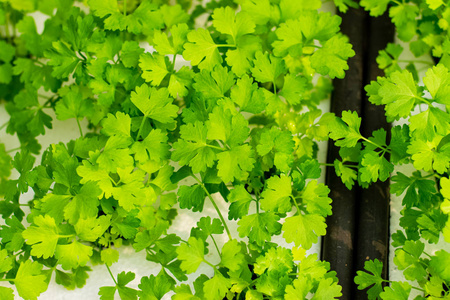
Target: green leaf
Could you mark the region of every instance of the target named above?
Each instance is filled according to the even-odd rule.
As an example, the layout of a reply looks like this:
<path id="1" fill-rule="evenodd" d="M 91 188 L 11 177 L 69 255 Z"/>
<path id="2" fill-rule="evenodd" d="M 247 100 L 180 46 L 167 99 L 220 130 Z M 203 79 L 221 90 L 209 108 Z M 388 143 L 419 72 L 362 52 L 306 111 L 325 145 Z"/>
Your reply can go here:
<path id="1" fill-rule="evenodd" d="M 168 57 L 155 53 L 156 54 L 145 53 L 140 56 L 139 62 L 139 67 L 143 70 L 142 77 L 147 82 L 151 83 L 152 86 L 159 86 L 165 77 L 169 74 L 168 65 L 169 64 Z"/>
<path id="2" fill-rule="evenodd" d="M 75 224 L 80 218 L 84 219 L 97 216 L 98 212 L 98 206 L 99 202 L 98 198 L 102 192 L 95 182 L 89 182 L 82 186 L 80 190 L 66 206 L 64 209 L 64 217 L 68 220 L 70 224 Z"/>
<path id="3" fill-rule="evenodd" d="M 408 70 L 404 70 L 401 72 L 393 72 L 387 81 L 383 80 L 379 83 L 381 84 L 378 93 L 381 98 L 381 104 L 385 104 L 386 116 L 391 119 L 405 118 L 409 116 L 415 104 L 416 99 L 421 97 L 421 93 L 413 79 L 412 75 Z"/>
<path id="4" fill-rule="evenodd" d="M 382 283 L 383 283 L 383 279 L 381 275 L 383 268 L 383 263 L 376 259 L 374 260 L 365 261 L 364 268 L 367 272 L 361 271 L 357 271 L 357 275 L 353 281 L 358 285 L 358 290 L 363 290 L 368 287 L 373 286 L 367 291 L 368 299 L 372 300 L 378 299 L 380 294 L 383 290 Z"/>
<path id="5" fill-rule="evenodd" d="M 153 88 L 148 87 L 148 85 L 144 84 L 139 87 L 136 87 L 136 91 L 131 93 L 131 100 L 133 103 L 144 115 L 146 117 L 165 124 L 169 123 L 173 123 L 179 109 L 178 106 L 172 104 L 173 98 L 172 100 L 169 96 L 168 90 L 164 88 L 157 90 Z"/>
<path id="6" fill-rule="evenodd" d="M 36 300 L 39 295 L 43 292 L 47 290 L 48 283 L 47 281 L 47 277 L 41 273 L 42 265 L 37 262 L 33 262 L 30 260 L 21 263 L 18 269 L 14 282 L 15 286 L 20 297 L 29 300 Z"/>
<path id="7" fill-rule="evenodd" d="M 346 187 L 350 190 L 354 184 L 354 181 L 357 180 L 357 171 L 354 169 L 345 165 L 340 161 L 336 159 L 333 164 L 336 172 L 336 175 L 341 178 L 342 181 Z"/>
<path id="8" fill-rule="evenodd" d="M 263 160 L 270 159 L 270 164 L 275 164 L 275 166 L 283 172 L 289 172 L 292 166 L 293 160 L 292 154 L 294 150 L 295 144 L 292 137 L 291 133 L 287 131 L 283 131 L 273 126 L 270 130 L 264 130 L 261 135 L 259 143 L 256 147 L 257 151 L 259 155 L 264 156 Z"/>
<path id="9" fill-rule="evenodd" d="M 13 289 L 5 287 L 1 286 L 3 287 L 0 287 L 0 295 L 1 299 L 8 300 L 14 300 L 14 296 Z"/>
<path id="10" fill-rule="evenodd" d="M 411 280 L 415 280 L 422 281 L 427 274 L 427 273 L 423 265 L 423 262 L 420 258 L 424 250 L 425 244 L 419 241 L 413 241 L 407 240 L 402 248 L 396 249 L 395 253 L 394 262 L 400 270 L 404 270 L 403 273 L 406 279 Z"/>
<path id="11" fill-rule="evenodd" d="M 408 125 L 404 125 L 402 126 L 398 125 L 391 128 L 391 140 L 389 146 L 391 149 L 391 162 L 394 164 L 401 164 L 407 161 L 408 157 L 407 150 L 410 140 L 409 133 L 410 131 Z"/>
<path id="12" fill-rule="evenodd" d="M 427 110 L 419 113 L 410 117 L 410 125 L 409 127 L 411 132 L 414 132 L 415 137 L 420 139 L 427 140 L 431 140 L 435 137 L 436 133 L 442 135 L 447 135 L 447 132 L 450 128 L 450 116 L 439 108 L 429 106 Z"/>
<path id="13" fill-rule="evenodd" d="M 406 190 L 406 193 L 402 201 L 402 205 L 406 206 L 406 208 L 410 208 L 419 204 L 420 199 L 430 199 L 432 194 L 436 193 L 435 185 L 435 181 L 427 179 L 423 179 L 419 171 L 414 172 L 412 177 L 408 177 L 399 171 L 392 179 L 395 183 L 391 185 L 391 193 L 395 194 L 399 196 Z"/>
<path id="14" fill-rule="evenodd" d="M 315 52 L 311 57 L 311 65 L 319 74 L 324 75 L 329 75 L 331 79 L 338 78 L 342 79 L 345 75 L 344 71 L 349 69 L 347 62 L 348 58 L 353 57 L 355 54 L 350 43 L 348 42 L 348 38 L 344 36 L 340 35 L 335 35 L 324 43 L 323 47 Z"/>
<path id="15" fill-rule="evenodd" d="M 377 153 L 373 152 L 369 152 L 364 154 L 361 161 L 361 166 L 360 170 L 361 176 L 361 181 L 369 183 L 375 182 L 379 179 L 381 181 L 385 181 L 390 175 L 390 173 L 394 171 L 394 165 L 387 160 L 383 155 L 381 156 Z"/>
<path id="16" fill-rule="evenodd" d="M 12 260 L 10 256 L 9 258 L 8 252 L 6 249 L 2 249 L 1 251 L 0 249 L 0 273 L 5 273 L 9 271 L 12 267 Z"/>
<path id="17" fill-rule="evenodd" d="M 310 249 L 313 243 L 315 243 L 318 241 L 318 237 L 326 234 L 326 225 L 324 217 L 317 214 L 308 214 L 306 215 L 300 214 L 294 216 L 286 218 L 283 224 L 283 236 L 288 243 L 294 242 L 297 247 L 301 246 L 306 249 Z"/>
<path id="18" fill-rule="evenodd" d="M 256 260 L 254 268 L 254 272 L 259 275 L 261 275 L 266 272 L 276 272 L 283 273 L 291 271 L 293 267 L 293 259 L 291 251 L 285 248 L 281 247 L 272 248 L 267 251 L 263 256 L 259 256 Z"/>
<path id="19" fill-rule="evenodd" d="M 122 45 L 121 51 L 120 58 L 124 66 L 127 68 L 137 67 L 139 60 L 140 56 L 144 53 L 144 49 L 140 47 L 138 42 L 134 41 L 125 41 Z"/>
<path id="20" fill-rule="evenodd" d="M 444 250 L 439 250 L 441 251 L 437 251 L 430 261 L 430 269 L 431 269 L 439 275 L 439 277 L 446 281 L 450 281 L 450 271 L 448 268 L 448 266 L 450 262 L 450 253 Z"/>
<path id="21" fill-rule="evenodd" d="M 230 7 L 222 7 L 214 10 L 212 16 L 213 20 L 213 24 L 216 29 L 223 34 L 230 34 L 235 44 L 238 38 L 244 35 L 249 34 L 254 32 L 255 24 L 247 14 L 243 12 L 240 12 L 235 15 L 235 10 Z"/>
<path id="22" fill-rule="evenodd" d="M 117 285 L 113 287 L 107 286 L 101 287 L 99 290 L 100 299 L 105 300 L 110 300 L 114 299 L 115 292 L 118 291 L 120 299 L 127 300 L 136 300 L 137 298 L 138 291 L 131 288 L 125 286 L 135 278 L 135 273 L 131 272 L 126 273 L 124 272 L 119 273 L 117 277 Z"/>
<path id="23" fill-rule="evenodd" d="M 223 247 L 222 246 L 221 261 L 221 265 L 227 268 L 231 271 L 237 271 L 246 263 L 244 254 L 241 253 L 242 248 L 238 241 L 234 239 L 232 239 L 225 243 Z"/>
<path id="24" fill-rule="evenodd" d="M 190 32 L 187 36 L 189 42 L 184 45 L 185 49 L 183 53 L 183 57 L 187 60 L 191 62 L 195 67 L 197 64 L 200 69 L 205 69 L 212 70 L 216 65 L 220 65 L 223 61 L 221 56 L 218 50 L 218 47 L 212 39 L 210 33 L 206 30 L 201 28 Z"/>
<path id="25" fill-rule="evenodd" d="M 233 115 L 232 111 L 221 105 L 215 107 L 212 113 L 209 114 L 209 119 L 206 123 L 207 129 L 208 127 L 207 138 L 210 140 L 220 140 L 224 142 L 231 147 L 234 148 L 234 146 L 240 145 L 245 142 L 248 137 L 249 131 L 248 125 L 248 121 L 240 114 L 235 114 Z"/>
<path id="26" fill-rule="evenodd" d="M 336 299 L 342 296 L 341 292 L 342 288 L 338 283 L 333 281 L 333 278 L 327 278 L 321 280 L 317 289 L 312 300 L 331 299 Z"/>
<path id="27" fill-rule="evenodd" d="M 56 115 L 59 120 L 66 120 L 72 118 L 81 119 L 88 116 L 92 115 L 93 106 L 91 101 L 87 99 L 83 99 L 82 94 L 76 89 L 71 89 L 70 92 L 63 96 L 61 100 L 56 104 L 55 109 Z"/>
<path id="28" fill-rule="evenodd" d="M 226 53 L 226 60 L 231 69 L 236 75 L 240 77 L 248 73 L 249 73 L 251 66 L 255 53 L 262 50 L 261 40 L 259 36 L 251 35 L 244 35 L 237 40 L 237 44 L 235 49 L 228 49 Z"/>
<path id="29" fill-rule="evenodd" d="M 272 212 L 265 212 L 267 213 L 262 213 L 243 216 L 241 220 L 238 222 L 239 228 L 238 226 L 239 237 L 248 237 L 250 242 L 254 242 L 261 247 L 266 241 L 270 241 L 272 235 L 276 235 L 280 234 L 281 230 L 281 224 L 277 222 L 280 218 Z"/>
<path id="30" fill-rule="evenodd" d="M 48 65 L 53 66 L 53 70 L 52 75 L 60 79 L 68 78 L 70 74 L 72 74 L 80 63 L 80 59 L 77 57 L 76 53 L 65 44 L 61 41 L 56 41 L 52 43 L 52 48 L 44 52 L 45 57 L 49 59 Z"/>
<path id="31" fill-rule="evenodd" d="M 416 169 L 421 170 L 429 171 L 434 170 L 440 174 L 447 171 L 450 165 L 450 154 L 445 151 L 436 151 L 437 146 L 442 138 L 442 136 L 435 136 L 432 140 L 428 141 L 422 140 L 413 140 L 409 146 L 407 152 L 412 155 L 413 164 Z"/>
<path id="32" fill-rule="evenodd" d="M 361 0 L 360 5 L 366 9 L 364 10 L 370 11 L 370 16 L 375 17 L 381 16 L 387 9 L 387 7 L 390 2 L 390 0 Z"/>
<path id="33" fill-rule="evenodd" d="M 193 174 L 204 171 L 209 167 L 212 167 L 216 159 L 216 151 L 209 147 L 206 141 L 207 133 L 207 127 L 202 123 L 198 121 L 194 123 L 189 123 L 180 127 L 180 132 L 181 138 L 173 144 L 174 151 L 172 153 L 172 160 L 179 162 L 180 166 L 187 165 L 192 167 Z"/>
<path id="34" fill-rule="evenodd" d="M 274 176 L 270 178 L 266 181 L 266 187 L 261 194 L 261 201 L 260 199 L 261 208 L 267 211 L 270 211 L 282 214 L 291 211 L 292 207 L 291 200 L 292 191 L 291 182 L 291 178 L 282 174 L 281 176 Z"/>
<path id="35" fill-rule="evenodd" d="M 312 288 L 312 285 L 310 279 L 303 275 L 300 275 L 299 277 L 292 282 L 292 285 L 288 285 L 285 290 L 286 292 L 284 299 L 289 300 L 304 300 Z"/>
<path id="36" fill-rule="evenodd" d="M 175 73 L 170 76 L 168 88 L 170 95 L 175 98 L 179 97 L 183 97 L 187 95 L 189 91 L 188 90 L 192 82 L 192 78 L 194 73 L 189 67 L 185 66 L 183 66 L 182 68 Z"/>
<path id="37" fill-rule="evenodd" d="M 289 104 L 294 105 L 299 104 L 304 97 L 304 95 L 307 90 L 308 81 L 306 77 L 298 76 L 294 77 L 293 75 L 289 74 L 285 76 L 283 88 L 280 94 L 282 96 L 287 100 Z"/>
<path id="38" fill-rule="evenodd" d="M 190 237 L 187 244 L 183 243 L 179 246 L 176 250 L 178 257 L 178 259 L 182 261 L 180 266 L 182 270 L 184 270 L 188 274 L 195 272 L 199 266 L 204 260 L 204 256 L 205 248 L 204 243 L 202 239 L 198 239 L 194 237 Z"/>
<path id="39" fill-rule="evenodd" d="M 389 42 L 385 50 L 381 50 L 378 55 L 376 59 L 377 62 L 379 66 L 379 68 L 385 70 L 385 74 L 388 76 L 393 72 L 397 71 L 401 71 L 401 69 L 398 65 L 398 60 L 400 56 L 403 51 L 403 47 L 401 45 L 390 43 Z"/>
<path id="40" fill-rule="evenodd" d="M 249 207 L 252 200 L 253 200 L 251 196 L 247 191 L 243 185 L 239 185 L 230 191 L 232 192 L 228 195 L 228 199 L 231 203 L 229 208 L 228 217 L 229 220 L 233 219 L 236 220 L 248 214 Z"/>
<path id="41" fill-rule="evenodd" d="M 27 244 L 32 245 L 31 255 L 39 257 L 48 258 L 54 254 L 59 237 L 58 233 L 58 229 L 53 218 L 49 216 L 42 216 L 40 215 L 35 217 L 33 221 L 34 225 L 31 226 L 24 230 L 22 234 L 26 240 Z"/>
<path id="42" fill-rule="evenodd" d="M 198 184 L 191 186 L 186 186 L 184 185 L 179 188 L 178 193 L 180 208 L 184 208 L 191 209 L 194 211 L 202 211 L 206 194 L 202 187 Z"/>
<path id="43" fill-rule="evenodd" d="M 342 111 L 342 118 L 337 117 L 331 122 L 330 127 L 330 138 L 336 141 L 335 144 L 337 146 L 350 148 L 355 146 L 361 137 L 360 130 L 361 123 L 361 119 L 356 112 L 346 111 Z"/>
<path id="44" fill-rule="evenodd" d="M 10 176 L 12 167 L 11 161 L 11 157 L 9 155 L 6 151 L 5 146 L 3 143 L 0 143 L 0 178 L 7 178 Z"/>
<path id="45" fill-rule="evenodd" d="M 150 132 L 144 140 L 140 142 L 138 141 L 133 144 L 131 148 L 135 155 L 135 159 L 140 162 L 143 163 L 150 161 L 154 161 L 159 163 L 165 161 L 169 158 L 170 152 L 169 153 L 170 147 L 167 143 L 168 138 L 166 133 L 163 132 L 159 129 L 155 129 L 150 131 Z"/>
<path id="46" fill-rule="evenodd" d="M 119 258 L 119 251 L 110 247 L 109 248 L 103 249 L 101 252 L 101 261 L 105 263 L 107 266 L 111 266 L 113 263 L 118 262 Z"/>
<path id="47" fill-rule="evenodd" d="M 213 71 L 203 70 L 199 73 L 194 76 L 195 83 L 193 85 L 197 92 L 202 93 L 205 97 L 210 98 L 223 98 L 225 95 L 234 84 L 235 83 L 233 74 L 229 72 L 227 68 L 219 65 L 214 67 Z"/>
<path id="48" fill-rule="evenodd" d="M 263 54 L 262 52 L 257 52 L 255 55 L 254 66 L 251 70 L 252 74 L 256 81 L 263 83 L 270 82 L 274 83 L 280 75 L 285 72 L 286 68 L 285 67 L 284 60 L 268 54 L 268 53 Z"/>
<path id="49" fill-rule="evenodd" d="M 326 217 L 327 215 L 331 215 L 331 205 L 332 200 L 327 196 L 330 192 L 329 188 L 325 185 L 321 183 L 319 185 L 316 180 L 312 180 L 308 182 L 308 183 L 305 189 L 302 191 L 301 195 L 302 203 L 306 204 L 306 208 L 309 213 L 322 215 L 322 216 Z"/>
<path id="50" fill-rule="evenodd" d="M 175 5 L 164 5 L 160 8 L 160 12 L 162 15 L 163 20 L 166 25 L 167 28 L 173 27 L 175 25 L 179 23 L 184 24 L 188 22 L 191 16 L 187 13 L 187 9 L 182 7 L 179 3 Z"/>
<path id="51" fill-rule="evenodd" d="M 205 299 L 210 300 L 222 300 L 225 296 L 231 286 L 231 281 L 229 278 L 225 278 L 220 272 L 216 271 L 214 277 L 210 279 L 204 283 L 203 290 L 205 295 Z"/>
<path id="52" fill-rule="evenodd" d="M 289 20 L 277 27 L 276 34 L 279 40 L 272 43 L 274 50 L 274 54 L 279 57 L 283 57 L 288 54 L 293 57 L 300 57 L 303 53 L 303 36 L 302 31 L 297 29 L 302 28 L 302 24 L 300 20 Z"/>
<path id="53" fill-rule="evenodd" d="M 140 288 L 139 295 L 140 299 L 145 300 L 152 300 L 157 299 L 159 300 L 163 298 L 165 294 L 172 290 L 174 286 L 174 282 L 172 278 L 162 269 L 157 276 L 151 275 L 148 277 L 142 277 L 139 285 L 137 286 Z"/>
<path id="54" fill-rule="evenodd" d="M 258 88 L 258 84 L 253 82 L 252 78 L 245 74 L 240 78 L 237 81 L 236 85 L 233 86 L 231 90 L 231 99 L 240 107 L 240 111 L 242 111 L 256 114 L 262 112 L 265 107 L 264 98 L 264 94 L 262 90 Z"/>
<path id="55" fill-rule="evenodd" d="M 108 136 L 112 136 L 116 135 L 121 136 L 126 138 L 130 137 L 131 121 L 130 116 L 124 113 L 119 111 L 114 115 L 109 113 L 106 118 L 102 121 L 102 133 Z"/>
<path id="56" fill-rule="evenodd" d="M 78 221 L 74 226 L 75 230 L 77 234 L 82 240 L 87 241 L 93 242 L 97 240 L 107 230 L 110 225 L 111 221 L 111 216 L 104 215 L 97 218 L 93 217 L 92 218 L 80 219 Z"/>
<path id="57" fill-rule="evenodd" d="M 411 289 L 410 283 L 406 282 L 392 282 L 390 287 L 386 287 L 384 291 L 380 294 L 381 299 L 386 300 L 408 300 Z"/>
<path id="58" fill-rule="evenodd" d="M 426 2 L 431 9 L 434 10 L 438 9 L 440 6 L 446 4 L 441 0 L 426 0 Z"/>
<path id="59" fill-rule="evenodd" d="M 197 226 L 201 229 L 206 236 L 208 236 L 214 234 L 222 234 L 224 229 L 222 223 L 219 219 L 215 218 L 211 220 L 211 216 L 206 216 L 208 217 L 204 217 L 200 218 L 199 222 L 197 222 Z"/>
<path id="60" fill-rule="evenodd" d="M 253 151 L 249 145 L 245 144 L 246 145 L 234 146 L 231 150 L 222 152 L 217 154 L 218 162 L 217 169 L 218 167 L 218 174 L 222 179 L 225 183 L 232 181 L 234 178 L 238 180 L 244 180 L 248 177 L 249 173 L 253 168 L 255 161 L 253 157 Z"/>
<path id="61" fill-rule="evenodd" d="M 441 64 L 435 66 L 427 71 L 426 75 L 423 79 L 425 86 L 430 93 L 432 97 L 436 102 L 447 105 L 450 105 L 450 94 L 449 96 L 450 91 L 449 84 L 450 86 L 449 78 L 450 74 L 448 69 Z"/>
<path id="62" fill-rule="evenodd" d="M 170 38 L 168 34 L 162 31 L 155 31 L 153 39 L 154 46 L 156 50 L 159 54 L 165 55 L 170 54 L 174 55 L 177 54 L 181 54 L 183 51 L 183 45 L 186 43 L 189 30 L 187 24 L 178 24 L 173 26 L 170 30 Z"/>
<path id="63" fill-rule="evenodd" d="M 272 19 L 277 22 L 279 18 L 279 12 L 277 17 L 277 11 L 275 11 L 275 7 L 271 6 L 270 0 L 262 0 L 258 1 L 254 0 L 244 0 L 240 2 L 241 8 L 243 12 L 247 12 L 250 17 L 252 18 L 256 25 L 264 25 Z"/>
<path id="64" fill-rule="evenodd" d="M 74 269 L 80 266 L 85 266 L 89 260 L 93 253 L 92 247 L 86 246 L 75 240 L 71 243 L 66 245 L 57 245 L 55 256 L 61 264 L 63 269 L 68 270 Z"/>

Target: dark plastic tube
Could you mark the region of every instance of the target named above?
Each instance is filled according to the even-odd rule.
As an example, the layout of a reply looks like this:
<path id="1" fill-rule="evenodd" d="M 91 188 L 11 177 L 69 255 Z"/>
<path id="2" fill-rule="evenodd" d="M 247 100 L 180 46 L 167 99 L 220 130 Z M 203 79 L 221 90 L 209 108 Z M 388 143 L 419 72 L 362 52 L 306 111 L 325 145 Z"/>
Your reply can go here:
<path id="1" fill-rule="evenodd" d="M 337 272 L 343 295 L 340 299 L 353 299 L 352 295 L 354 288 L 354 272 L 355 226 L 356 203 L 358 196 L 358 186 L 349 191 L 342 183 L 341 179 L 337 177 L 333 167 L 327 167 L 326 182 L 331 191 L 330 196 L 333 201 L 332 206 L 333 214 L 327 218 L 327 235 L 323 238 L 322 249 L 322 258 L 330 263 L 331 269 Z M 366 27 L 366 15 L 363 9 L 351 9 L 345 14 L 341 14 L 342 19 L 341 31 L 348 36 L 356 54 L 353 58 L 349 59 L 349 69 L 346 73 L 345 78 L 341 80 L 334 80 L 334 90 L 332 95 L 330 111 L 341 117 L 342 111 L 348 110 L 355 111 L 360 115 L 362 111 L 364 62 Z M 339 158 L 338 149 L 331 140 L 328 145 L 327 162 L 332 163 Z"/>
<path id="2" fill-rule="evenodd" d="M 383 262 L 383 270 L 382 274 L 383 278 L 388 279 L 388 271 L 389 229 L 389 203 L 390 199 L 389 186 L 389 179 L 384 182 L 376 182 L 371 184 L 369 188 L 361 190 L 361 197 L 357 207 L 357 221 L 355 266 L 357 270 L 362 270 L 366 260 L 370 260 L 377 259 Z M 368 27 L 369 29 L 368 36 L 369 36 L 367 52 L 365 79 L 365 84 L 369 84 L 371 80 L 376 80 L 377 76 L 384 76 L 384 72 L 377 67 L 376 59 L 379 51 L 385 49 L 388 42 L 393 42 L 395 29 L 388 15 L 386 14 L 377 18 L 370 18 Z M 390 125 L 386 121 L 384 107 L 371 104 L 365 95 L 365 100 L 363 106 L 363 112 L 361 129 L 361 133 L 367 137 L 371 136 L 373 131 L 381 128 L 385 129 L 388 134 L 388 140 L 389 142 Z M 355 288 L 355 295 L 354 299 L 367 299 L 366 290 L 360 291 Z"/>

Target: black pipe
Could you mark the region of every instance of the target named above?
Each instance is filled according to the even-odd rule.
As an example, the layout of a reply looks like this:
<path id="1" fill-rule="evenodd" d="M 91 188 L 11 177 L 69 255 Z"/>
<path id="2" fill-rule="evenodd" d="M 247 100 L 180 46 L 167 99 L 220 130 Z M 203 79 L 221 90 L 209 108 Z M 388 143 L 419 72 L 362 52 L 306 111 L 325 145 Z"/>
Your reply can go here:
<path id="1" fill-rule="evenodd" d="M 355 185 L 352 190 L 348 190 L 342 183 L 341 179 L 337 176 L 333 167 L 327 167 L 326 182 L 331 191 L 330 196 L 333 201 L 332 206 L 333 214 L 327 218 L 327 235 L 323 238 L 322 249 L 322 258 L 330 263 L 331 269 L 337 272 L 343 295 L 340 299 L 352 299 L 354 271 L 355 224 L 356 202 L 358 198 L 359 188 Z M 330 110 L 338 116 L 344 111 L 348 110 L 355 111 L 360 115 L 362 111 L 364 62 L 367 16 L 363 9 L 356 9 L 350 8 L 346 14 L 341 14 L 342 19 L 341 32 L 348 36 L 356 55 L 348 60 L 349 68 L 343 80 L 337 79 L 333 81 L 334 89 L 332 94 Z M 333 163 L 335 159 L 340 159 L 338 149 L 330 139 L 328 146 L 327 163 Z"/>
<path id="2" fill-rule="evenodd" d="M 361 190 L 361 197 L 357 206 L 356 247 L 355 264 L 356 270 L 363 270 L 365 261 L 370 260 L 377 259 L 383 262 L 382 278 L 388 279 L 389 222 L 389 203 L 390 199 L 389 186 L 389 179 L 384 182 L 378 181 L 370 185 L 369 188 Z M 368 26 L 368 43 L 366 64 L 364 78 L 366 85 L 379 76 L 384 76 L 384 72 L 377 67 L 376 59 L 379 51 L 385 49 L 388 43 L 393 42 L 395 32 L 395 28 L 390 19 L 387 13 L 377 18 L 370 18 Z M 362 135 L 366 137 L 370 137 L 373 131 L 382 128 L 388 133 L 387 141 L 390 141 L 390 125 L 386 120 L 384 107 L 371 104 L 366 95 L 363 104 L 363 112 L 361 128 Z M 355 288 L 355 295 L 354 299 L 368 299 L 366 290 L 360 291 Z"/>

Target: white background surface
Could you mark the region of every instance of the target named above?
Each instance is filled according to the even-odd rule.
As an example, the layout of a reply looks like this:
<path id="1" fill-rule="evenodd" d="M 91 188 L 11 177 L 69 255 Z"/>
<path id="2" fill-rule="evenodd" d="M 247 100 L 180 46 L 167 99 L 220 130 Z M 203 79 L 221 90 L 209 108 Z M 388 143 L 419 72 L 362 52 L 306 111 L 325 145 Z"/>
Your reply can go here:
<path id="1" fill-rule="evenodd" d="M 83 288 L 70 291 L 55 283 L 54 275 L 47 290 L 38 299 L 64 300 L 69 299 L 98 299 L 99 286 L 113 286 L 114 283 L 104 265 L 93 266 L 86 284 Z M 137 274 L 135 279 L 128 286 L 136 289 L 142 276 L 156 275 L 160 270 L 160 265 L 145 260 L 145 250 L 138 253 L 131 247 L 119 247 L 120 257 L 119 262 L 112 265 L 111 270 L 115 276 L 122 271 L 131 271 Z M 68 142 L 79 137 L 78 127 L 74 119 L 63 121 L 57 121 L 53 113 L 53 129 L 47 131 L 46 135 L 38 137 L 43 150 L 52 143 Z M 183 239 L 187 239 L 191 228 L 195 226 L 200 217 L 206 215 L 218 217 L 210 202 L 206 199 L 203 213 L 195 213 L 188 210 L 180 210 L 168 233 L 175 233 Z M 402 198 L 391 194 L 391 233 L 401 228 L 399 224 L 400 212 L 402 208 L 401 203 Z M 16 137 L 7 135 L 5 128 L 0 131 L 0 142 L 5 143 L 6 149 L 12 149 L 20 146 Z M 391 245 L 390 252 L 389 276 L 391 280 L 404 280 L 402 272 L 398 270 L 393 262 L 394 249 Z M 431 254 L 436 251 L 443 248 L 450 250 L 450 244 L 444 242 L 441 234 L 440 244 L 436 245 L 426 245 L 426 251 Z M 200 274 L 213 275 L 212 269 L 203 263 L 197 272 L 188 276 L 191 282 Z M 46 16 L 39 13 L 33 14 L 37 22 L 38 31 L 42 31 Z M 319 146 L 319 162 L 326 162 L 326 142 L 322 142 Z M 238 238 L 236 221 L 227 221 L 233 238 Z M 10 119 L 2 104 L 0 107 L 0 125 Z M 228 210 L 227 204 L 216 194 L 214 196 L 218 205 L 224 213 Z M 408 175 L 415 169 L 411 166 L 403 166 L 400 168 L 396 168 L 394 172 L 400 171 Z M 212 262 L 218 261 L 218 256 L 212 248 L 206 259 Z M 320 253 L 320 240 L 319 243 L 313 246 L 307 253 Z M 25 203 L 32 198 L 32 194 L 28 193 L 21 196 L 21 203 Z M 282 246 L 288 246 L 282 237 L 278 236 L 273 241 Z M 221 238 L 215 238 L 220 247 L 228 239 L 224 233 Z M 403 59 L 413 59 L 406 44 Z M 321 106 L 324 112 L 329 110 L 329 101 L 324 101 Z M 333 7 L 327 3 L 323 10 L 334 11 Z M 323 168 L 320 182 L 324 182 L 325 172 Z M 426 70 L 422 70 L 419 77 L 423 77 Z M 10 286 L 5 282 L 0 282 L 1 286 Z M 36 164 L 40 163 L 40 156 L 37 156 Z M 82 122 L 82 126 L 86 127 L 87 122 Z M 164 299 L 170 299 L 169 293 Z M 16 177 L 17 173 L 13 173 L 12 178 Z M 176 63 L 184 64 L 180 60 Z M 88 132 L 85 127 L 83 132 Z"/>

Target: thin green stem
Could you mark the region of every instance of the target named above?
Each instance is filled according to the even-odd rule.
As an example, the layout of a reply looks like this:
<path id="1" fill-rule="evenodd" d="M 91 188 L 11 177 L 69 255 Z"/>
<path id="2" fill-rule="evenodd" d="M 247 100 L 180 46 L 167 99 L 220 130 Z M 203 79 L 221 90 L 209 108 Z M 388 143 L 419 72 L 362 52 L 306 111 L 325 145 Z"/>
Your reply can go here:
<path id="1" fill-rule="evenodd" d="M 172 64 L 175 69 L 175 64 L 177 55 L 176 53 L 173 55 Z"/>
<path id="2" fill-rule="evenodd" d="M 230 231 L 220 210 L 209 192 L 201 181 L 193 174 L 192 175 L 192 176 L 198 183 L 200 185 L 207 195 L 207 196 L 213 205 L 227 233 L 228 237 L 230 240 L 232 239 Z"/>
<path id="3" fill-rule="evenodd" d="M 417 63 L 426 64 L 432 66 L 430 65 L 434 66 L 434 63 L 428 61 L 420 60 L 397 60 L 397 62 L 402 63 Z"/>
<path id="4" fill-rule="evenodd" d="M 276 96 L 277 95 L 276 84 L 274 80 L 273 82 L 273 92 Z"/>
<path id="5" fill-rule="evenodd" d="M 76 120 L 80 134 L 81 137 L 83 137 L 82 127 L 81 126 L 80 122 L 78 118 L 76 118 Z"/>
<path id="6" fill-rule="evenodd" d="M 41 66 L 47 66 L 45 64 L 36 59 L 32 60 L 37 64 Z"/>
<path id="7" fill-rule="evenodd" d="M 301 211 L 295 198 L 291 195 L 292 196 L 290 196 L 293 201 L 298 213 L 300 213 L 300 211 Z"/>
<path id="8" fill-rule="evenodd" d="M 234 47 L 235 49 L 236 45 L 232 44 L 216 44 L 217 47 L 225 47 L 230 48 Z"/>
<path id="9" fill-rule="evenodd" d="M 9 123 L 9 121 L 6 122 L 0 126 L 0 130 L 1 130 L 6 127 Z"/>
<path id="10" fill-rule="evenodd" d="M 222 151 L 225 150 L 223 148 L 216 146 L 208 144 L 206 146 L 208 147 Z"/>
<path id="11" fill-rule="evenodd" d="M 428 105 L 429 106 L 431 106 L 431 102 L 430 102 L 424 98 L 420 97 L 415 97 L 415 98 Z M 420 108 L 420 105 L 419 106 Z"/>
<path id="12" fill-rule="evenodd" d="M 423 289 L 412 286 L 410 287 L 412 288 L 419 291 L 424 292 L 426 291 Z M 397 281 L 394 281 L 382 279 L 382 281 L 388 283 L 393 283 Z"/>
<path id="13" fill-rule="evenodd" d="M 412 286 L 411 287 L 411 288 L 422 292 L 424 293 L 427 292 L 423 289 Z"/>
<path id="14" fill-rule="evenodd" d="M 260 212 L 259 202 L 260 200 L 260 195 L 259 191 L 255 190 L 256 204 L 256 210 L 258 215 Z"/>
<path id="15" fill-rule="evenodd" d="M 219 255 L 220 257 L 221 255 L 221 253 L 215 240 L 212 234 L 210 234 L 210 236 L 212 240 Z"/>
<path id="16" fill-rule="evenodd" d="M 106 263 L 105 265 L 108 271 L 116 286 L 118 286 L 118 284 L 109 267 Z"/>
<path id="17" fill-rule="evenodd" d="M 140 125 L 138 133 L 136 139 L 136 141 L 138 141 L 142 133 L 143 128 L 145 123 L 145 121 L 147 117 L 145 116 L 144 115 Z"/>
<path id="18" fill-rule="evenodd" d="M 17 148 L 10 149 L 5 152 L 8 153 L 16 151 L 21 149 L 21 147 L 17 147 Z"/>
<path id="19" fill-rule="evenodd" d="M 4 278 L 6 279 L 0 279 L 0 281 L 15 281 L 15 279 L 10 279 Z"/>
<path id="20" fill-rule="evenodd" d="M 5 23 L 5 36 L 7 40 L 10 40 L 9 27 L 9 13 L 6 14 Z"/>
<path id="21" fill-rule="evenodd" d="M 377 147 L 378 148 L 379 148 L 386 152 L 391 153 L 391 151 L 387 148 L 376 143 L 368 139 L 363 136 L 361 136 L 361 140 L 362 139 L 368 143 L 369 143 Z"/>
<path id="22" fill-rule="evenodd" d="M 22 251 L 17 252 L 19 253 L 13 254 L 15 257 L 23 253 L 24 252 L 26 251 L 24 250 L 20 250 Z"/>
<path id="23" fill-rule="evenodd" d="M 432 256 L 426 252 L 424 250 L 423 254 L 424 254 L 430 258 L 432 258 Z"/>
<path id="24" fill-rule="evenodd" d="M 58 235 L 58 238 L 70 238 L 74 237 L 74 235 Z"/>
<path id="25" fill-rule="evenodd" d="M 333 167 L 334 167 L 334 164 L 328 163 L 319 163 L 320 166 Z"/>
<path id="26" fill-rule="evenodd" d="M 126 16 L 127 12 L 127 0 L 124 0 L 123 15 Z"/>
<path id="27" fill-rule="evenodd" d="M 204 262 L 210 266 L 215 270 L 213 271 L 216 271 L 216 267 L 212 264 L 206 260 L 204 258 L 203 262 Z"/>
<path id="28" fill-rule="evenodd" d="M 87 58 L 81 51 L 78 51 L 79 55 L 84 59 L 82 60 L 85 60 L 86 62 Z"/>

